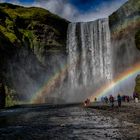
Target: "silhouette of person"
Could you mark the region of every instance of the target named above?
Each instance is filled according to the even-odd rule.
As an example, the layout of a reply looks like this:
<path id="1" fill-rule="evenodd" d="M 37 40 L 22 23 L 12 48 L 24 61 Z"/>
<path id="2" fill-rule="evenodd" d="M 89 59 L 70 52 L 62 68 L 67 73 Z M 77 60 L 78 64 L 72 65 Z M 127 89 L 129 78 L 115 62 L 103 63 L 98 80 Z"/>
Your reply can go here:
<path id="1" fill-rule="evenodd" d="M 114 98 L 111 94 L 109 98 L 109 100 L 112 108 L 113 106 L 114 108 Z"/>
<path id="2" fill-rule="evenodd" d="M 121 103 L 122 99 L 120 95 L 121 94 L 118 94 L 117 99 L 118 103 L 118 107 L 121 107 Z"/>

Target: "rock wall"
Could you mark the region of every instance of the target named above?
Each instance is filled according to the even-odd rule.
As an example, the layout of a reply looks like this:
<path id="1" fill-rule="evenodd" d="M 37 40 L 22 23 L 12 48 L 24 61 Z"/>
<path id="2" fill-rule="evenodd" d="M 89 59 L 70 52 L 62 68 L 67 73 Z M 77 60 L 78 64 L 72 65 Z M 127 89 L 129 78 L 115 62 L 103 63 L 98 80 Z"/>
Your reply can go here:
<path id="1" fill-rule="evenodd" d="M 0 6 L 0 76 L 3 80 L 4 84 L 17 91 L 17 94 L 20 94 L 20 98 L 24 99 L 29 99 L 32 93 L 35 93 L 38 88 L 42 86 L 42 85 L 49 77 L 55 73 L 55 71 L 61 68 L 66 59 L 66 37 L 67 27 L 69 22 L 53 14 L 46 10 L 41 8 L 37 8 L 33 7 L 27 8 L 20 6 L 5 3 L 1 3 Z"/>
<path id="2" fill-rule="evenodd" d="M 135 82 L 136 82 L 135 87 L 135 88 L 134 92 L 139 94 L 139 99 L 140 97 L 140 75 L 137 75 Z"/>
<path id="3" fill-rule="evenodd" d="M 128 67 L 129 67 L 140 60 L 140 51 L 138 50 L 139 46 L 140 19 L 140 1 L 138 0 L 130 0 L 126 3 L 115 12 L 111 15 L 110 14 L 109 18 L 111 33 L 112 46 L 114 50 L 114 55 L 113 53 L 115 63 L 114 64 L 114 74 L 119 73 L 121 72 Z"/>

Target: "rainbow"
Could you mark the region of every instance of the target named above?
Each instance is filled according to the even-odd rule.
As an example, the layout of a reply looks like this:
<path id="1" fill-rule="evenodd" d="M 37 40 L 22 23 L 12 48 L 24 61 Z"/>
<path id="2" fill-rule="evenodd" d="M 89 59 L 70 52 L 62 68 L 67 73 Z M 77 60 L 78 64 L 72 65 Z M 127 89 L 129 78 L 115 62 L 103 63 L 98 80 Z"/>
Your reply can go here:
<path id="1" fill-rule="evenodd" d="M 57 85 L 58 81 L 59 82 L 61 76 L 62 78 L 63 74 L 64 76 L 68 68 L 67 65 L 65 65 L 62 70 L 57 71 L 55 75 L 46 81 L 40 89 L 31 97 L 30 102 L 32 104 L 37 103 L 41 103 L 45 102 L 45 98 L 42 97 L 44 97 L 51 92 L 54 86 Z"/>
<path id="2" fill-rule="evenodd" d="M 60 78 L 60 77 L 65 76 L 65 75 L 67 71 L 68 70 L 73 67 L 73 65 L 77 64 L 79 62 L 76 62 L 70 66 L 67 65 L 67 64 L 63 66 L 63 68 L 55 73 L 55 75 L 54 75 L 48 79 L 48 80 L 44 82 L 43 86 L 41 86 L 39 90 L 34 94 L 33 95 L 30 100 L 30 103 L 42 103 L 44 99 L 42 98 L 44 97 L 52 91 L 53 87 L 59 84 Z M 130 77 L 137 73 L 138 72 L 140 72 L 140 63 L 136 63 L 138 64 L 133 65 L 133 68 L 130 68 L 118 75 L 113 81 L 102 86 L 99 90 L 95 91 L 95 93 L 92 93 L 92 96 L 90 98 L 92 102 L 96 96 L 96 98 L 101 98 L 99 97 L 107 95 L 108 92 L 120 83 L 126 80 Z M 140 21 L 138 17 L 138 19 L 132 20 L 131 19 L 125 23 L 124 23 L 122 28 L 122 25 L 118 27 L 118 28 L 113 31 L 113 36 L 118 37 L 116 36 L 120 36 L 120 31 L 126 28 L 126 27 L 130 28 L 131 27 L 135 28 L 139 27 L 139 25 Z M 138 20 L 137 21 L 137 22 L 134 21 Z M 136 26 L 131 26 L 134 25 Z"/>
<path id="3" fill-rule="evenodd" d="M 52 90 L 54 86 L 58 85 L 59 81 L 60 83 L 60 78 L 66 74 L 67 70 L 71 69 L 78 61 L 75 62 L 75 63 L 70 66 L 66 65 L 64 65 L 63 69 L 60 70 L 56 72 L 57 73 L 46 82 L 44 84 L 32 97 L 30 100 L 31 105 L 32 104 L 37 103 L 43 103 L 45 102 L 45 98 L 42 97 L 44 97 L 48 94 L 51 93 Z M 111 82 L 104 85 L 98 90 L 94 93 L 92 93 L 92 96 L 90 98 L 91 101 L 94 101 L 95 97 L 97 98 L 101 98 L 103 96 L 107 95 L 108 92 L 116 86 L 122 82 L 126 80 L 130 77 L 139 72 L 140 72 L 140 63 L 136 63 L 138 64 L 132 65 L 134 66 L 130 68 L 120 74 Z"/>
<path id="4" fill-rule="evenodd" d="M 104 85 L 98 90 L 94 93 L 92 95 L 90 98 L 91 102 L 95 100 L 95 98 L 101 98 L 102 96 L 106 96 L 110 90 L 111 91 L 116 86 L 122 82 L 126 80 L 135 74 L 139 73 L 140 71 L 140 63 L 138 63 L 134 65 L 130 68 L 129 68 L 117 76 L 113 81 L 108 83 Z"/>
<path id="5" fill-rule="evenodd" d="M 32 104 L 45 103 L 45 99 L 44 96 L 45 98 L 47 94 L 52 93 L 53 88 L 54 90 L 54 85 L 55 87 L 60 84 L 61 84 L 60 79 L 64 76 L 65 76 L 67 71 L 73 68 L 73 66 L 77 64 L 79 59 L 78 55 L 76 59 L 71 65 L 64 65 L 62 69 L 56 72 L 54 76 L 50 77 L 51 78 L 47 80 L 35 94 L 31 97 L 30 102 Z"/>

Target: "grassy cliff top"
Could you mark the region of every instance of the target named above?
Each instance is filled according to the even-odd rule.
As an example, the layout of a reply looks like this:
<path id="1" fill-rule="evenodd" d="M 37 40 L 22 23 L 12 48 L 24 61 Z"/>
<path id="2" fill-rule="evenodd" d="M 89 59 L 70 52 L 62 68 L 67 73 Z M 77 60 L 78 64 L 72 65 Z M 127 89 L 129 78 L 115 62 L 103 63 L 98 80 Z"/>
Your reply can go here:
<path id="1" fill-rule="evenodd" d="M 123 5 L 116 11 L 112 13 L 109 17 L 110 23 L 110 27 L 114 27 L 118 24 L 123 24 L 121 23 L 125 24 L 126 23 L 122 23 L 127 19 L 127 23 L 132 21 L 133 20 L 137 21 L 138 20 L 140 19 L 140 0 L 130 0 L 128 1 Z"/>
<path id="2" fill-rule="evenodd" d="M 44 17 L 51 17 L 58 20 L 65 20 L 63 19 L 58 16 L 54 14 L 53 14 L 47 10 L 42 8 L 36 7 L 25 7 L 11 4 L 7 3 L 0 3 L 0 10 L 4 12 L 4 13 L 9 15 L 12 19 L 15 19 L 17 16 L 27 19 L 29 18 L 39 20 L 45 21 Z"/>
<path id="3" fill-rule="evenodd" d="M 52 13 L 45 9 L 37 7 L 25 7 L 11 4 L 7 3 L 0 3 L 0 32 L 7 38 L 15 45 L 16 43 L 16 46 L 22 46 L 18 44 L 22 44 L 24 43 L 24 39 L 25 37 L 29 39 L 35 45 L 38 41 L 42 44 L 47 44 L 47 46 L 45 45 L 41 45 L 44 47 L 50 48 L 54 47 L 56 49 L 64 48 L 66 43 L 66 36 L 67 28 L 69 21 L 66 20 Z"/>

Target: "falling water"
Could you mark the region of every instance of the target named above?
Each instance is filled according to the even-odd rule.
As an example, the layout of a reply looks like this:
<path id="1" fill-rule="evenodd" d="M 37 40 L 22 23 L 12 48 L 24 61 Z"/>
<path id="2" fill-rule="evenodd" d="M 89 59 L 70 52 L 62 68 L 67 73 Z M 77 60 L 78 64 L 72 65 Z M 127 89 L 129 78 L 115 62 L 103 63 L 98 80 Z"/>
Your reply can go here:
<path id="1" fill-rule="evenodd" d="M 108 19 L 102 19 L 91 22 L 81 23 L 70 23 L 68 28 L 67 37 L 67 42 L 68 60 L 68 64 L 70 67 L 68 71 L 68 84 L 71 90 L 72 89 L 77 89 L 81 87 L 86 87 L 86 88 L 91 86 L 97 88 L 103 84 L 104 83 L 112 80 L 112 55 L 111 57 L 112 52 L 110 40 L 110 33 Z"/>

